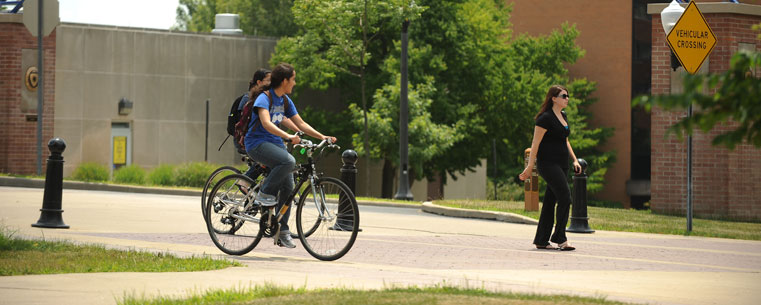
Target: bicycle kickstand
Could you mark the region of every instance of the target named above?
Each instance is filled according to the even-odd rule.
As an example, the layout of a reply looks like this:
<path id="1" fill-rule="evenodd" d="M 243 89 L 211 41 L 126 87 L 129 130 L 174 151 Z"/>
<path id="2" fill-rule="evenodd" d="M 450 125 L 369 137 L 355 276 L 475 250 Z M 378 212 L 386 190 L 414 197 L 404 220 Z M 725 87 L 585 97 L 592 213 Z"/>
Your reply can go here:
<path id="1" fill-rule="evenodd" d="M 272 231 L 274 243 L 274 245 L 279 246 L 280 246 L 280 237 L 279 239 L 280 233 L 280 224 L 276 217 L 273 215 L 271 219 L 274 221 L 276 221 L 276 223 L 273 227 L 273 231 Z M 273 209 L 272 207 L 271 212 L 274 212 L 274 208 Z"/>

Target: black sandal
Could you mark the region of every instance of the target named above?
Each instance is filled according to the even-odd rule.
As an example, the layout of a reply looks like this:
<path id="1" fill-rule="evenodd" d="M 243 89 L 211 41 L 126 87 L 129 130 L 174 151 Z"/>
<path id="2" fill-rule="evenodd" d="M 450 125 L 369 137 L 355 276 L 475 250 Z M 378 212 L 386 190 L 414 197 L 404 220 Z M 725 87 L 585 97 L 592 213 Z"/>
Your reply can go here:
<path id="1" fill-rule="evenodd" d="M 554 250 L 559 249 L 549 244 L 545 245 L 536 245 L 537 250 L 538 249 L 547 250 Z"/>
<path id="2" fill-rule="evenodd" d="M 576 248 L 572 246 L 571 246 L 567 241 L 563 243 L 558 245 L 558 249 L 561 251 L 572 251 L 576 249 Z"/>

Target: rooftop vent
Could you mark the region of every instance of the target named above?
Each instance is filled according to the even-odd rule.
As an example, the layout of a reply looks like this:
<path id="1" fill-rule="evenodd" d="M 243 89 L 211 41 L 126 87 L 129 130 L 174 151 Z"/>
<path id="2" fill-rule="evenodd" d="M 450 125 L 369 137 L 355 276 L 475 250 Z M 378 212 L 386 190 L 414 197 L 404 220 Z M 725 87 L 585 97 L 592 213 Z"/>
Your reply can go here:
<path id="1" fill-rule="evenodd" d="M 242 35 L 243 33 L 240 27 L 240 18 L 238 14 L 215 14 L 215 29 L 212 30 L 212 33 L 216 33 L 228 35 Z"/>

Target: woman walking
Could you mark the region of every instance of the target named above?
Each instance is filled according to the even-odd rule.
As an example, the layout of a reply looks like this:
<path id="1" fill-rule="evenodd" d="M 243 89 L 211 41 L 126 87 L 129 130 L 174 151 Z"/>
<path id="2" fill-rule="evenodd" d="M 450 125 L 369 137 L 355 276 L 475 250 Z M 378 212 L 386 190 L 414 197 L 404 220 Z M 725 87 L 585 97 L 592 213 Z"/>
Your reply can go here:
<path id="1" fill-rule="evenodd" d="M 582 168 L 579 164 L 568 139 L 570 128 L 566 115 L 562 110 L 568 106 L 569 96 L 567 89 L 558 85 L 553 85 L 549 89 L 540 110 L 536 116 L 533 139 L 527 167 L 519 176 L 522 181 L 529 178 L 535 162 L 540 175 L 547 183 L 537 230 L 533 243 L 538 249 L 557 249 L 565 251 L 576 250 L 567 241 L 565 229 L 568 220 L 571 201 L 570 191 L 567 181 L 569 156 L 573 162 L 574 172 L 580 172 Z M 555 229 L 552 234 L 553 218 L 556 218 Z M 557 247 L 553 246 L 550 242 L 557 243 Z M 554 210 L 557 202 L 557 211 Z"/>

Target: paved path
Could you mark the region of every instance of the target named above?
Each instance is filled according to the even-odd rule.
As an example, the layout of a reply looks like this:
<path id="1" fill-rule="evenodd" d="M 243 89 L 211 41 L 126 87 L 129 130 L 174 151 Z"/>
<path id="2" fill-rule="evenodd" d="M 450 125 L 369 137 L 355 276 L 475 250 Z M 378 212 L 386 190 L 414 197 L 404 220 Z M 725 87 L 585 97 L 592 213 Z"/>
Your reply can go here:
<path id="1" fill-rule="evenodd" d="M 72 228 L 67 230 L 40 229 L 29 226 L 38 219 L 43 195 L 43 189 L 0 187 L 0 222 L 24 236 L 104 244 L 110 247 L 172 252 L 181 255 L 211 254 L 241 260 L 246 266 L 214 271 L 179 273 L 97 273 L 0 277 L 0 304 L 49 304 L 53 299 L 58 304 L 113 304 L 125 294 L 175 296 L 201 292 L 211 288 L 239 288 L 268 282 L 299 287 L 347 287 L 374 289 L 398 285 L 424 285 L 449 284 L 516 292 L 557 293 L 590 296 L 605 296 L 609 299 L 648 304 L 756 304 L 761 297 L 761 242 L 693 237 L 598 231 L 593 234 L 570 234 L 569 238 L 579 250 L 572 252 L 537 250 L 530 245 L 536 226 L 432 215 L 408 208 L 361 206 L 361 232 L 355 246 L 345 257 L 335 262 L 321 262 L 308 255 L 299 244 L 295 250 L 275 247 L 270 239 L 264 239 L 254 251 L 243 257 L 224 256 L 210 241 L 200 214 L 199 197 L 93 191 L 65 190 L 63 194 L 63 220 Z"/>

